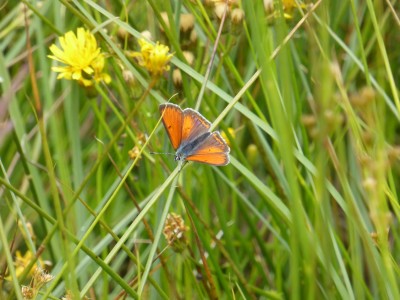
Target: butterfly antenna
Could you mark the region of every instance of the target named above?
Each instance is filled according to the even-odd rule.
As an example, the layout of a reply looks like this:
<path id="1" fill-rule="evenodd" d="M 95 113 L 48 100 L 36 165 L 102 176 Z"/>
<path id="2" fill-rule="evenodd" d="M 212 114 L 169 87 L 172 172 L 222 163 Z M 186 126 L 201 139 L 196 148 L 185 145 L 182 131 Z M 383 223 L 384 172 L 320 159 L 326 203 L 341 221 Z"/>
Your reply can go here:
<path id="1" fill-rule="evenodd" d="M 201 89 L 196 103 L 195 110 L 199 110 L 200 105 L 202 100 L 206 85 L 210 76 L 211 71 L 218 45 L 219 41 L 225 21 L 228 9 L 228 4 L 229 0 L 227 0 L 225 4 L 225 9 L 222 16 L 220 25 L 217 36 L 215 41 L 213 50 L 211 58 L 209 63 L 207 69 Z"/>
<path id="2" fill-rule="evenodd" d="M 176 155 L 174 153 L 160 152 L 148 152 L 151 154 L 155 154 L 156 155 L 160 154 L 167 155 Z"/>
<path id="3" fill-rule="evenodd" d="M 168 100 L 167 103 L 169 103 L 174 97 L 179 95 L 179 93 L 177 93 L 173 94 Z"/>

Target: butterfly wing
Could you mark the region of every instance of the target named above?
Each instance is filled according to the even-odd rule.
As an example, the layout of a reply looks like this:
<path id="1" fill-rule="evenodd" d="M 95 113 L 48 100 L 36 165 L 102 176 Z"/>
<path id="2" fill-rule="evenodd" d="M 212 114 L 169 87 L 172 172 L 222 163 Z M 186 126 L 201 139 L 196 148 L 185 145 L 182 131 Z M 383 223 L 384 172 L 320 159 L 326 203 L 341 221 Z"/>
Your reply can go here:
<path id="1" fill-rule="evenodd" d="M 206 139 L 189 155 L 184 158 L 189 161 L 193 161 L 218 166 L 223 166 L 229 164 L 230 161 L 229 156 L 230 149 L 222 137 L 219 132 L 214 132 Z"/>
<path id="2" fill-rule="evenodd" d="M 183 111 L 183 118 L 182 135 L 182 139 L 181 143 L 184 145 L 187 144 L 208 131 L 211 125 L 211 123 L 195 110 L 188 108 Z"/>
<path id="3" fill-rule="evenodd" d="M 162 116 L 162 121 L 166 130 L 172 145 L 175 151 L 180 145 L 182 140 L 182 129 L 184 117 L 183 111 L 181 109 L 178 105 L 169 103 L 165 104 L 161 104 L 159 107 L 159 110 Z"/>

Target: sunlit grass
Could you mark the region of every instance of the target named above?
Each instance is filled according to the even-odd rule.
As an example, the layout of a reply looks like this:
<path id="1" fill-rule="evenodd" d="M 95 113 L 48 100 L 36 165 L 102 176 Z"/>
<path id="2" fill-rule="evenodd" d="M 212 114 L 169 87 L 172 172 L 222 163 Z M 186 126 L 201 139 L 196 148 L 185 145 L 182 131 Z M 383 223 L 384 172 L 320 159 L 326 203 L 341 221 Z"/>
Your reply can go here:
<path id="1" fill-rule="evenodd" d="M 0 299 L 81 299 L 218 299 L 399 299 L 399 202 L 398 198 L 400 101 L 399 96 L 398 2 L 346 1 L 281 1 L 233 1 L 226 9 L 224 1 L 133 1 L 124 3 L 97 1 L 58 1 L 7 3 L 0 10 L 0 87 Z M 150 152 L 172 152 L 173 148 L 161 123 L 158 105 L 167 101 L 196 109 L 213 124 L 211 129 L 220 131 L 231 147 L 229 166 L 221 167 L 190 163 L 182 167 L 169 155 L 154 155 Z M 77 33 L 78 28 L 89 30 L 94 38 L 74 49 L 74 43 L 69 44 L 68 58 L 75 69 L 56 69 L 65 66 L 48 57 L 67 31 Z M 207 71 L 217 41 L 215 57 L 209 77 Z M 56 70 L 66 72 L 64 78 L 57 78 Z M 86 55 L 79 55 L 79 49 L 87 49 Z M 226 18 L 218 35 L 225 10 Z"/>

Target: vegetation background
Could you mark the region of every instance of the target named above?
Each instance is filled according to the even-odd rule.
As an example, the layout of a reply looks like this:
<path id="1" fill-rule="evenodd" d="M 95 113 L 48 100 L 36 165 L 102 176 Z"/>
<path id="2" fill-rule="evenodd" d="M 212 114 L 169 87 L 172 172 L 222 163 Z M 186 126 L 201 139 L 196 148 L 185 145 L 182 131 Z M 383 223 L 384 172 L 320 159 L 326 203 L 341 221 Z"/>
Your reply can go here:
<path id="1" fill-rule="evenodd" d="M 79 299 L 206 299 L 399 299 L 399 262 L 400 258 L 399 213 L 400 102 L 398 89 L 400 73 L 400 7 L 397 0 L 377 1 L 231 1 L 225 11 L 224 1 L 155 0 L 141 1 L 23 1 L 2 1 L 0 8 L 0 288 L 0 299 Z M 150 151 L 171 152 L 172 148 L 160 120 L 158 106 L 169 99 L 183 108 L 194 107 L 222 131 L 231 147 L 231 163 L 223 168 L 190 162 L 181 171 L 170 155 L 151 155 Z M 52 68 L 58 64 L 49 57 L 51 44 L 59 45 L 59 37 L 80 27 L 91 30 L 106 60 L 104 71 L 112 77 L 109 85 L 101 81 L 87 88 L 75 80 L 58 79 Z M 137 40 L 144 37 L 168 46 L 173 56 L 168 70 L 158 77 L 145 69 L 132 51 L 142 54 Z M 208 82 L 205 78 L 216 40 L 218 45 Z"/>

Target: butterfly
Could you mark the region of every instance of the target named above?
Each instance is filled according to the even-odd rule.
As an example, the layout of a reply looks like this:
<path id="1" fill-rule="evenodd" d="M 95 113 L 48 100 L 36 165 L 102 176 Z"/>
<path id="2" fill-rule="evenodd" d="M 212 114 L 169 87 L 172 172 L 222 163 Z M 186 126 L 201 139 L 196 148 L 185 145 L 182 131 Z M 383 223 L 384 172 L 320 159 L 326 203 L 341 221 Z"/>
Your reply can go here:
<path id="1" fill-rule="evenodd" d="M 166 130 L 172 145 L 176 152 L 175 157 L 175 161 L 193 161 L 218 166 L 228 165 L 230 161 L 229 156 L 230 148 L 222 137 L 219 132 L 209 132 L 211 123 L 199 113 L 193 109 L 187 108 L 183 110 L 176 104 L 167 103 L 159 105 L 159 110 L 162 116 L 162 121 Z"/>

